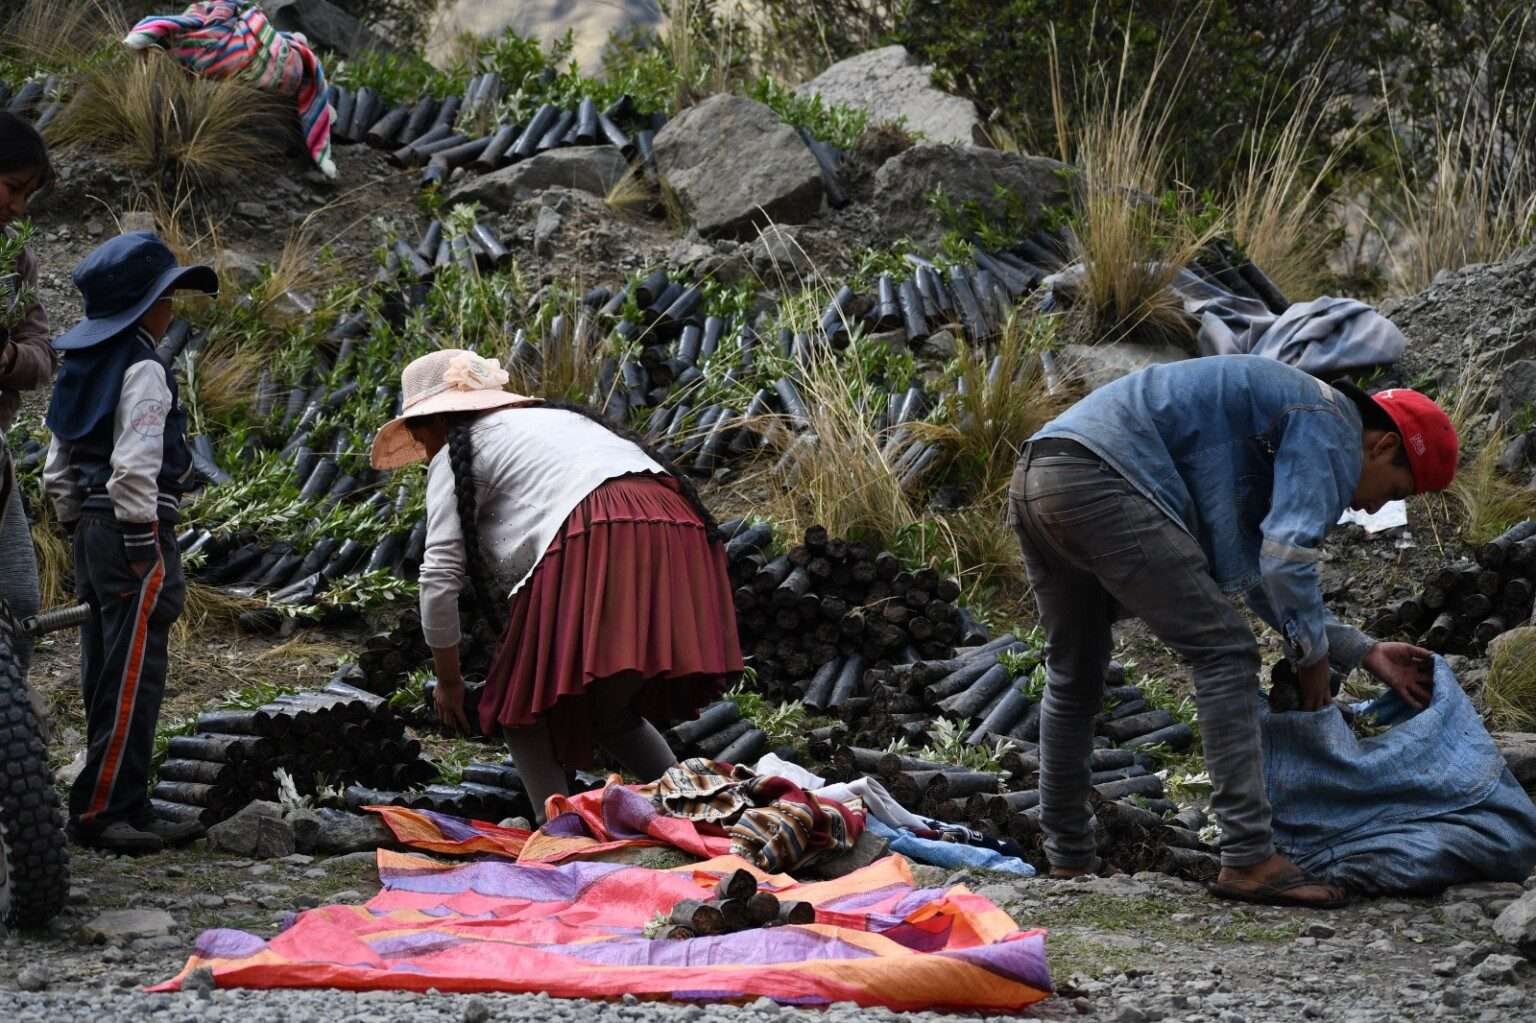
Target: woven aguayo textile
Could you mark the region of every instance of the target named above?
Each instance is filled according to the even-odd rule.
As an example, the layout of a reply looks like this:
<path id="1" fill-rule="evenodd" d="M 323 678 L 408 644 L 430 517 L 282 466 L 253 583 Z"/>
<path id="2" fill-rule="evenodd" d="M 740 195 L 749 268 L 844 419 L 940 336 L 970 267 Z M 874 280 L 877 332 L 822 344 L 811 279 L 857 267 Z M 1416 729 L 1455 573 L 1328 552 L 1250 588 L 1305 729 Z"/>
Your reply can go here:
<path id="1" fill-rule="evenodd" d="M 893 855 L 833 882 L 806 884 L 756 870 L 738 857 L 724 857 L 666 871 L 608 863 L 524 864 L 493 860 L 448 864 L 418 854 L 378 853 L 383 890 L 365 906 L 328 906 L 306 911 L 270 942 L 245 932 L 217 928 L 203 933 L 183 973 L 153 990 L 173 992 L 193 969 L 208 967 L 219 987 L 382 989 L 455 992 L 545 992 L 561 998 L 613 998 L 629 993 L 644 999 L 690 1001 L 749 1001 L 763 995 L 785 1004 L 815 1006 L 843 1001 L 898 1010 L 1015 1011 L 1047 997 L 1051 987 L 1042 930 L 1023 931 L 992 902 L 959 886 L 941 890 L 916 888 L 906 861 Z M 649 940 L 641 933 L 647 923 L 682 900 L 704 898 L 720 875 L 744 867 L 782 898 L 813 903 L 816 922 L 682 940 Z"/>
<path id="2" fill-rule="evenodd" d="M 127 46 L 141 50 L 158 45 L 191 73 L 206 78 L 237 78 L 263 91 L 294 97 L 305 143 L 313 162 L 329 177 L 336 177 L 330 141 L 333 114 L 328 103 L 328 89 L 320 60 L 303 40 L 274 29 L 264 12 L 247 0 L 220 0 L 192 4 L 180 15 L 153 16 L 137 22 L 124 41 Z"/>
<path id="3" fill-rule="evenodd" d="M 628 847 L 669 845 L 701 858 L 733 853 L 768 871 L 792 871 L 815 860 L 851 849 L 864 829 L 863 808 L 813 796 L 785 778 L 757 774 L 738 766 L 732 771 L 704 759 L 693 759 L 673 767 L 655 783 L 625 786 L 614 777 L 604 788 L 569 797 L 552 796 L 547 809 L 548 823 L 533 833 L 421 810 L 382 806 L 369 808 L 381 816 L 400 841 L 417 849 L 448 854 L 496 854 L 527 863 L 555 863 L 577 858 L 588 858 Z"/>

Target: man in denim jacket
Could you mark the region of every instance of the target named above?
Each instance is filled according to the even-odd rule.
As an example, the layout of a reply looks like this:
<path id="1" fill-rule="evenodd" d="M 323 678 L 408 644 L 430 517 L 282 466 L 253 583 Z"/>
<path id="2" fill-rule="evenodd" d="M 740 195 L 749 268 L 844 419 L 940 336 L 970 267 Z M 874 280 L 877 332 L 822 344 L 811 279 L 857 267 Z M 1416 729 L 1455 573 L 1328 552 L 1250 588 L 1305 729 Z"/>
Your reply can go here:
<path id="1" fill-rule="evenodd" d="M 1260 660 L 1255 637 L 1230 597 L 1241 593 L 1255 612 L 1279 632 L 1298 671 L 1304 710 L 1318 710 L 1330 702 L 1329 668 L 1363 667 L 1419 707 L 1428 697 L 1430 653 L 1407 643 L 1378 642 L 1331 617 L 1323 605 L 1318 566 L 1323 538 L 1348 506 L 1374 512 L 1390 500 L 1448 487 L 1456 469 L 1458 442 L 1448 416 L 1423 394 L 1399 388 L 1370 396 L 1346 384 L 1332 386 L 1274 359 L 1238 355 L 1201 358 L 1142 370 L 1091 393 L 1035 435 L 1024 451 L 1010 489 L 1010 511 L 1048 638 L 1047 677 L 1041 732 L 1041 819 L 1054 877 L 1092 871 L 1095 849 L 1088 795 L 1094 715 L 1099 712 L 1115 617 L 1138 616 L 1191 666 L 1206 762 L 1213 783 L 1212 810 L 1222 831 L 1222 870 L 1214 893 L 1249 901 L 1316 906 L 1341 905 L 1345 893 L 1304 874 L 1273 849 L 1255 696 Z"/>

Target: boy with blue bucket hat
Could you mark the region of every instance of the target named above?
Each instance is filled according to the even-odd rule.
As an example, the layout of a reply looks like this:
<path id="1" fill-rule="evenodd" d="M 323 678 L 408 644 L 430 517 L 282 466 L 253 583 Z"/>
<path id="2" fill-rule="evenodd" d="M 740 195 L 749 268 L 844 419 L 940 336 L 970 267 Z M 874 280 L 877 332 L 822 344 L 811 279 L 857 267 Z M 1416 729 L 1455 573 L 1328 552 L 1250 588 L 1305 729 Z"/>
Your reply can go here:
<path id="1" fill-rule="evenodd" d="M 70 789 L 70 832 L 83 844 L 124 853 L 149 853 L 199 836 L 198 824 L 155 819 L 148 795 L 148 778 L 157 720 L 166 680 L 169 631 L 184 607 L 185 585 L 174 535 L 180 499 L 191 477 L 191 459 L 175 377 L 154 349 L 172 321 L 172 292 L 184 288 L 216 294 L 218 278 L 209 266 L 180 266 L 164 241 L 143 230 L 112 238 L 87 255 L 72 276 L 84 299 L 85 319 L 52 343 L 63 355 L 46 420 L 52 435 L 43 485 L 60 520 L 72 534 L 77 593 L 93 610 L 81 633 L 81 685 L 87 720 L 87 764 Z"/>

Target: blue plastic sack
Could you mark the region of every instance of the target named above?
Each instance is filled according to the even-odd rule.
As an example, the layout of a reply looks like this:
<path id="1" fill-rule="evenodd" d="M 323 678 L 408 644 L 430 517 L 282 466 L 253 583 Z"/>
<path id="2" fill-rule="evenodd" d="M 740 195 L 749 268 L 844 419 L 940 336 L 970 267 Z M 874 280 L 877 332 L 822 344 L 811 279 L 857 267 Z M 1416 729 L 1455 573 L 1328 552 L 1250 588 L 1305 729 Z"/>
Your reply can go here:
<path id="1" fill-rule="evenodd" d="M 1274 840 L 1281 851 L 1304 869 L 1363 893 L 1433 893 L 1455 884 L 1486 880 L 1523 881 L 1536 863 L 1536 807 L 1512 775 L 1446 661 L 1436 657 L 1431 704 L 1417 713 L 1392 691 L 1354 708 L 1355 713 L 1388 730 L 1371 738 L 1359 738 L 1337 706 L 1317 712 L 1271 713 L 1261 710 L 1266 785 L 1272 807 Z"/>

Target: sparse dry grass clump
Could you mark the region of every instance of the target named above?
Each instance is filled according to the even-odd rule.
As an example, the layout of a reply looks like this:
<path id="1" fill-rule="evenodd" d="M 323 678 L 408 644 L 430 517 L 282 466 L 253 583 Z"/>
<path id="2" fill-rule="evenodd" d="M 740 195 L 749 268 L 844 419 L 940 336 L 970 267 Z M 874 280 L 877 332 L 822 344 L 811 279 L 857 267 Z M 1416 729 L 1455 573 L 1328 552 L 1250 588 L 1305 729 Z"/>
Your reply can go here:
<path id="1" fill-rule="evenodd" d="M 786 428 L 766 430 L 770 444 L 778 450 L 786 471 L 781 477 L 775 467 L 767 488 L 772 495 L 768 516 L 784 524 L 791 535 L 798 535 L 811 525 L 824 525 L 833 536 L 866 535 L 887 543 L 916 526 L 920 516 L 891 466 L 902 450 L 885 451 L 887 438 L 873 429 L 863 401 L 864 382 L 854 378 L 837 358 L 829 354 L 811 361 L 798 385 L 809 420 L 809 430 L 798 435 Z"/>
<path id="2" fill-rule="evenodd" d="M 123 53 L 86 76 L 75 95 L 48 133 L 55 144 L 91 151 L 151 177 L 166 194 L 179 194 L 186 189 L 256 179 L 283 157 L 296 124 L 291 104 L 284 98 L 265 93 L 236 80 L 195 78 L 164 53 L 151 49 L 137 55 Z"/>
<path id="3" fill-rule="evenodd" d="M 1163 197 L 1172 177 L 1170 156 L 1172 103 L 1161 95 L 1167 52 L 1163 52 L 1140 95 L 1126 95 L 1127 67 L 1132 43 L 1127 35 L 1116 79 L 1103 74 L 1079 90 L 1095 99 L 1077 130 L 1068 125 L 1061 72 L 1053 51 L 1053 98 L 1061 158 L 1080 170 L 1075 190 L 1076 257 L 1083 265 L 1083 275 L 1072 304 L 1081 331 L 1100 341 L 1135 339 L 1166 341 L 1188 348 L 1192 334 L 1178 299 L 1167 289 L 1181 269 L 1220 232 L 1218 222 L 1199 225 Z M 1176 95 L 1181 83 L 1177 74 L 1169 92 Z"/>
<path id="4" fill-rule="evenodd" d="M 1022 444 L 1066 405 L 1065 396 L 1048 395 L 1041 371 L 1040 352 L 1049 346 L 1054 327 L 1054 319 L 1026 319 L 1017 314 L 1009 319 L 997 340 L 989 346 L 960 345 L 956 364 L 958 368 L 957 392 L 950 397 L 951 408 L 943 423 L 917 425 L 913 430 L 925 440 L 943 445 L 950 453 L 954 474 L 984 503 L 996 502 L 1007 486 Z"/>
<path id="5" fill-rule="evenodd" d="M 1247 156 L 1231 184 L 1226 202 L 1232 237 L 1250 260 L 1260 268 L 1292 303 L 1317 297 L 1328 276 L 1327 257 L 1334 239 L 1327 183 L 1359 136 L 1354 130 L 1331 142 L 1323 158 L 1315 160 L 1325 109 L 1321 77 L 1315 74 L 1296 87 L 1295 102 L 1289 118 L 1268 130 L 1256 131 L 1249 140 Z M 1278 107 L 1282 98 L 1277 96 L 1271 106 Z"/>
<path id="6" fill-rule="evenodd" d="M 1391 182 L 1377 198 L 1385 213 L 1377 229 L 1383 236 L 1393 290 L 1403 295 L 1425 290 L 1440 271 L 1504 259 L 1531 239 L 1536 222 L 1536 176 L 1527 152 L 1536 139 L 1536 110 L 1525 110 L 1514 125 L 1504 124 L 1479 106 L 1482 92 L 1468 87 L 1459 113 L 1444 117 L 1437 111 L 1429 124 L 1399 124 L 1388 96 L 1389 132 L 1392 143 Z M 1433 142 L 1427 166 L 1405 151 L 1403 135 L 1429 136 Z M 1530 10 L 1518 22 L 1502 28 L 1517 39 L 1515 47 L 1529 46 Z M 1503 110 L 1511 87 L 1521 85 L 1506 78 L 1500 83 L 1494 107 Z"/>
<path id="7" fill-rule="evenodd" d="M 1487 679 L 1482 690 L 1482 701 L 1494 727 L 1523 732 L 1536 731 L 1536 627 L 1514 629 L 1495 640 L 1491 647 L 1491 660 Z"/>
<path id="8" fill-rule="evenodd" d="M 1499 472 L 1497 464 L 1504 440 L 1503 430 L 1496 430 L 1483 439 L 1474 456 L 1459 469 L 1448 495 L 1462 513 L 1462 540 L 1471 545 L 1482 544 L 1492 539 L 1517 522 L 1536 516 L 1536 493 Z M 1458 423 L 1458 435 L 1466 436 Z"/>

